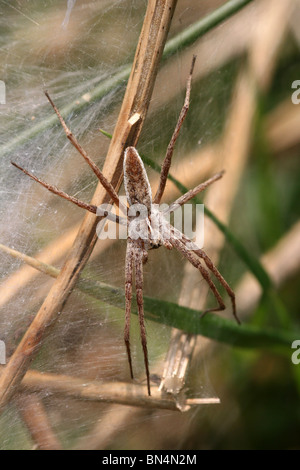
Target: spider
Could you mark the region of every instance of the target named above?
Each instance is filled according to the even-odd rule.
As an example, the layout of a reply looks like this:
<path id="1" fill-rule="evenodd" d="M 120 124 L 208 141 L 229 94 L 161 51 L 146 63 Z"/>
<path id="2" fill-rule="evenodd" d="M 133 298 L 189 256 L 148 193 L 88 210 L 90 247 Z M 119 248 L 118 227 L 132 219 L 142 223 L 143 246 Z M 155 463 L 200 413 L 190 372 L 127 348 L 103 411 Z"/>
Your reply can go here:
<path id="1" fill-rule="evenodd" d="M 192 76 L 196 57 L 194 55 L 187 82 L 185 99 L 174 131 L 167 149 L 161 170 L 159 186 L 153 199 L 147 174 L 142 160 L 134 147 L 127 147 L 124 153 L 124 183 L 128 207 L 122 204 L 114 188 L 81 146 L 66 124 L 59 111 L 46 90 L 45 94 L 58 117 L 68 139 L 83 157 L 92 169 L 112 199 L 128 218 L 113 215 L 104 211 L 101 215 L 97 210 L 97 206 L 86 203 L 60 190 L 56 187 L 43 181 L 15 163 L 11 162 L 14 166 L 53 193 L 95 214 L 110 217 L 119 223 L 127 223 L 129 229 L 128 233 L 125 266 L 125 321 L 124 338 L 127 354 L 131 378 L 134 379 L 130 343 L 130 322 L 133 286 L 133 275 L 135 271 L 135 285 L 141 341 L 143 350 L 147 384 L 148 395 L 151 395 L 148 353 L 143 302 L 143 266 L 148 258 L 148 251 L 163 246 L 169 249 L 175 248 L 200 272 L 218 302 L 218 306 L 205 310 L 202 314 L 224 310 L 225 305 L 220 294 L 211 278 L 209 271 L 216 277 L 227 292 L 231 300 L 233 314 L 237 322 L 240 323 L 236 312 L 235 295 L 233 291 L 206 253 L 168 222 L 164 216 L 168 212 L 173 212 L 223 176 L 223 172 L 218 173 L 180 197 L 163 212 L 159 211 L 158 207 L 164 192 L 168 176 L 175 144 L 180 130 L 189 108 Z M 139 210 L 131 210 L 137 206 Z"/>

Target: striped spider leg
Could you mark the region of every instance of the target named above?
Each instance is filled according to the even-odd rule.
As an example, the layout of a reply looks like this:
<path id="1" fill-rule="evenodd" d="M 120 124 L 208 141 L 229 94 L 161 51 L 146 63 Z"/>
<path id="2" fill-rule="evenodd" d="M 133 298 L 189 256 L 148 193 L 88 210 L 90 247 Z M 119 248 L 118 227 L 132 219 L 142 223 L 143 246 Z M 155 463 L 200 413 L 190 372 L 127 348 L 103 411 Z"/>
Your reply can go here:
<path id="1" fill-rule="evenodd" d="M 227 291 L 232 300 L 233 312 L 236 319 L 235 297 L 232 290 L 204 251 L 197 247 L 193 250 L 187 249 L 190 241 L 167 222 L 163 213 L 158 210 L 158 206 L 164 193 L 176 140 L 189 108 L 191 81 L 195 60 L 194 56 L 187 84 L 185 100 L 174 131 L 168 147 L 162 167 L 159 186 L 153 199 L 148 177 L 143 163 L 135 147 L 128 147 L 124 154 L 124 184 L 129 207 L 123 206 L 114 188 L 101 171 L 81 146 L 66 124 L 49 95 L 46 93 L 47 98 L 55 111 L 68 138 L 92 169 L 112 200 L 121 210 L 126 217 L 120 217 L 105 211 L 103 215 L 117 223 L 126 224 L 128 228 L 128 234 L 125 267 L 125 322 L 124 337 L 131 376 L 133 379 L 133 371 L 130 344 L 130 322 L 133 281 L 133 272 L 135 272 L 135 283 L 141 341 L 143 350 L 148 394 L 151 395 L 149 364 L 143 302 L 143 265 L 147 260 L 149 250 L 164 245 L 167 249 L 175 248 L 179 251 L 199 270 L 211 289 L 218 302 L 218 307 L 206 311 L 224 310 L 225 306 L 221 297 L 210 277 L 208 269 L 214 274 Z M 98 214 L 96 206 L 82 201 L 65 193 L 56 187 L 43 181 L 12 161 L 14 166 L 53 193 L 94 214 Z M 167 210 L 171 212 L 183 205 L 208 186 L 222 177 L 222 171 L 177 199 Z M 203 260 L 206 268 L 202 265 L 201 260 Z"/>

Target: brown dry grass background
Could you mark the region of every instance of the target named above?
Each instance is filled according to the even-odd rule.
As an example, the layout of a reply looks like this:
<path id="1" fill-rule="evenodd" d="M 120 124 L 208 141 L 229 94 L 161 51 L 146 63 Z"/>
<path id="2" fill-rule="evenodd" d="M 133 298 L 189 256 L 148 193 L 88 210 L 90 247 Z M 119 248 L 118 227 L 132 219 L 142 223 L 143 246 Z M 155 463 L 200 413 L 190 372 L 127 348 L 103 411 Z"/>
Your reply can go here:
<path id="1" fill-rule="evenodd" d="M 258 0 L 162 65 L 158 75 L 149 111 L 138 148 L 160 163 L 183 100 L 185 82 L 192 54 L 197 53 L 197 64 L 194 76 L 191 109 L 176 148 L 172 174 L 190 188 L 216 171 L 226 168 L 226 178 L 206 192 L 204 202 L 236 235 L 254 256 L 261 259 L 277 288 L 282 302 L 280 318 L 269 304 L 261 299 L 260 287 L 209 219 L 205 223 L 205 248 L 236 292 L 241 319 L 258 325 L 297 328 L 299 307 L 298 293 L 299 279 L 299 109 L 291 101 L 291 83 L 300 77 L 297 21 L 300 5 L 294 1 Z M 129 380 L 122 338 L 123 318 L 121 313 L 74 291 L 36 360 L 33 367 L 39 372 L 57 374 L 62 379 L 62 390 L 55 392 L 47 377 L 27 377 L 21 392 L 5 410 L 0 419 L 1 449 L 34 447 L 100 449 L 297 448 L 299 431 L 299 371 L 290 359 L 260 351 L 242 351 L 201 338 L 183 337 L 174 331 L 175 345 L 185 341 L 194 351 L 192 361 L 188 360 L 187 381 L 196 397 L 220 396 L 221 404 L 197 406 L 184 413 L 96 402 L 95 397 L 81 396 L 76 387 L 90 380 L 112 382 Z M 0 116 L 9 137 L 52 112 L 43 105 L 43 86 L 50 84 L 58 105 L 65 105 L 72 90 L 72 99 L 89 91 L 97 74 L 112 73 L 132 60 L 145 10 L 145 2 L 77 2 L 66 30 L 60 28 L 67 5 L 52 1 L 15 9 L 3 4 L 1 8 L 10 21 L 2 26 L 6 42 L 0 50 L 3 78 L 9 85 L 8 104 Z M 71 247 L 83 216 L 82 212 L 33 185 L 23 186 L 20 176 L 11 173 L 5 186 L 18 195 L 12 196 L 15 212 L 6 203 L 2 214 L 12 220 L 3 224 L 2 242 L 60 268 Z M 0 292 L 1 334 L 11 355 L 54 282 L 32 268 L 13 261 L 8 254 L 3 255 Z M 207 288 L 200 276 L 176 254 L 157 251 L 145 268 L 145 293 L 201 310 L 206 302 Z M 46 140 L 48 161 L 42 158 L 44 142 L 38 138 L 30 145 L 16 149 L 14 153 L 42 173 L 44 179 L 88 200 L 95 187 L 93 175 L 58 134 L 59 149 Z M 124 85 L 98 112 L 94 107 L 70 116 L 85 148 L 102 163 L 109 144 L 97 129 L 113 131 L 124 92 Z M 118 286 L 123 286 L 125 243 L 97 242 L 84 275 Z M 179 0 L 171 27 L 171 37 L 225 2 L 221 1 L 197 2 Z M 148 322 L 148 336 L 152 372 L 161 374 L 171 331 Z M 136 369 L 140 380 L 144 377 L 138 335 L 134 329 Z M 177 189 L 169 182 L 164 202 L 171 201 L 179 195 Z M 64 376 L 80 380 L 64 388 Z M 152 186 L 157 185 L 157 175 L 150 170 Z M 16 121 L 15 131 L 9 126 Z"/>

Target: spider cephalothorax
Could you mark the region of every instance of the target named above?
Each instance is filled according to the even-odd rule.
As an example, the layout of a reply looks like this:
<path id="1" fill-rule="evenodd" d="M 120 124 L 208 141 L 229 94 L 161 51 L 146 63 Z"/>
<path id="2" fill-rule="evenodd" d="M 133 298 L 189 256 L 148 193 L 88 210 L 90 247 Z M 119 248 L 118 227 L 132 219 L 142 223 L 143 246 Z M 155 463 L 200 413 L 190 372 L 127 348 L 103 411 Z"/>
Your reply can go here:
<path id="1" fill-rule="evenodd" d="M 150 396 L 150 377 L 143 302 L 143 264 L 148 260 L 148 251 L 163 246 L 169 249 L 174 248 L 180 252 L 195 268 L 199 270 L 218 302 L 218 306 L 207 310 L 202 313 L 224 310 L 225 306 L 221 296 L 211 278 L 209 272 L 213 273 L 226 290 L 231 299 L 234 318 L 239 322 L 236 312 L 235 296 L 233 291 L 205 252 L 199 248 L 186 236 L 170 224 L 164 216 L 168 213 L 174 212 L 178 207 L 182 206 L 203 190 L 223 176 L 223 172 L 217 173 L 209 179 L 183 195 L 170 205 L 167 210 L 161 212 L 158 207 L 164 192 L 169 171 L 175 143 L 189 107 L 191 81 L 195 60 L 194 56 L 187 84 L 185 101 L 165 156 L 161 171 L 159 187 L 153 199 L 149 180 L 142 160 L 134 147 L 127 147 L 124 154 L 124 180 L 128 206 L 124 206 L 114 188 L 84 150 L 68 128 L 60 113 L 47 93 L 46 94 L 60 121 L 68 138 L 74 146 L 85 159 L 109 194 L 112 200 L 122 211 L 126 218 L 114 215 L 105 210 L 101 214 L 119 223 L 125 223 L 128 227 L 128 234 L 125 267 L 125 324 L 124 337 L 132 379 L 133 373 L 130 345 L 130 320 L 133 285 L 133 272 L 135 272 L 135 285 L 141 336 L 147 380 L 147 389 Z M 65 193 L 54 186 L 44 182 L 18 165 L 14 163 L 12 164 L 50 191 L 95 214 L 100 215 L 96 206 L 81 201 Z"/>
<path id="2" fill-rule="evenodd" d="M 165 219 L 159 209 L 158 204 L 154 204 L 152 200 L 152 192 L 147 173 L 142 160 L 137 151 L 134 147 L 128 147 L 124 153 L 124 161 L 123 165 L 124 171 L 124 183 L 128 205 L 128 235 L 131 240 L 141 240 L 146 250 L 158 248 L 163 245 L 169 248 L 171 248 L 166 231 Z"/>

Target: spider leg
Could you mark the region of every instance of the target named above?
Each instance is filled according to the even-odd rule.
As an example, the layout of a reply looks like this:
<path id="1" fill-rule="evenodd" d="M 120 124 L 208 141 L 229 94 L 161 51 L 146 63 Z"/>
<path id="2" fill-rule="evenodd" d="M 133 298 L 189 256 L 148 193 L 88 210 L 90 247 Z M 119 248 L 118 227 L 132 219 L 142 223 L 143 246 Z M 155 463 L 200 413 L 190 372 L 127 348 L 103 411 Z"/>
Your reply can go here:
<path id="1" fill-rule="evenodd" d="M 40 184 L 48 190 L 53 193 L 71 202 L 79 207 L 89 211 L 100 216 L 106 217 L 110 220 L 116 223 L 123 225 L 127 225 L 127 219 L 119 216 L 115 214 L 108 211 L 103 211 L 103 214 L 99 213 L 99 209 L 97 206 L 90 204 L 84 202 L 75 197 L 69 195 L 55 186 L 45 182 L 14 162 L 11 162 L 13 166 L 14 166 L 20 170 L 25 174 Z"/>
<path id="2" fill-rule="evenodd" d="M 97 208 L 97 212 L 96 212 L 99 217 L 105 217 L 109 220 L 113 222 L 117 223 L 121 225 L 127 226 L 128 224 L 128 219 L 124 217 L 119 216 L 116 214 L 106 210 L 102 209 L 101 206 L 98 206 Z"/>
<path id="3" fill-rule="evenodd" d="M 226 290 L 228 294 L 231 299 L 233 315 L 238 324 L 242 324 L 237 315 L 236 308 L 235 295 L 233 291 L 219 271 L 214 264 L 207 254 L 201 249 L 193 251 L 199 256 L 199 257 L 203 259 L 205 263 L 208 268 L 216 277 Z"/>
<path id="4" fill-rule="evenodd" d="M 213 282 L 211 278 L 207 269 L 201 264 L 201 260 L 195 256 L 193 251 L 188 249 L 183 242 L 174 235 L 170 237 L 170 241 L 174 248 L 181 252 L 184 256 L 195 268 L 199 270 L 215 297 L 218 303 L 218 307 L 212 308 L 206 310 L 202 313 L 201 317 L 203 317 L 206 313 L 211 312 L 221 311 L 225 309 L 225 305 L 221 296 L 219 292 Z"/>
<path id="5" fill-rule="evenodd" d="M 49 184 L 43 181 L 20 166 L 13 162 L 11 162 L 13 166 L 14 166 L 20 170 L 28 176 L 40 184 L 48 190 L 53 193 L 71 202 L 76 205 L 93 213 L 96 214 L 97 210 L 97 206 L 89 204 L 86 203 L 72 196 L 71 196 L 64 192 L 60 190 L 55 186 Z"/>
<path id="6" fill-rule="evenodd" d="M 186 92 L 184 104 L 182 108 L 174 131 L 169 144 L 167 150 L 161 171 L 159 187 L 158 188 L 153 201 L 155 204 L 159 204 L 161 200 L 162 196 L 164 192 L 170 167 L 174 149 L 177 138 L 188 111 L 190 102 L 191 83 L 194 67 L 196 56 L 193 56 L 190 72 L 187 82 L 186 88 Z"/>
<path id="7" fill-rule="evenodd" d="M 66 124 L 58 109 L 47 92 L 45 94 L 50 103 L 58 117 L 67 137 L 75 148 L 76 148 L 92 169 L 102 185 L 106 190 L 115 204 L 119 206 L 126 215 L 126 209 L 119 199 L 118 195 L 113 186 L 106 178 L 98 167 L 88 155 L 79 143 L 76 138 Z"/>
<path id="8" fill-rule="evenodd" d="M 143 269 L 144 249 L 140 244 L 135 251 L 134 261 L 135 265 L 136 291 L 136 296 L 138 309 L 138 313 L 140 328 L 141 341 L 143 349 L 144 357 L 144 361 L 146 373 L 147 381 L 148 395 L 151 396 L 150 383 L 150 378 L 149 367 L 148 354 L 146 333 L 144 317 L 143 292 Z"/>
<path id="9" fill-rule="evenodd" d="M 168 213 L 175 211 L 178 207 L 183 205 L 193 198 L 198 194 L 203 191 L 210 185 L 216 181 L 220 179 L 221 179 L 225 172 L 224 170 L 218 173 L 217 173 L 207 180 L 184 194 L 179 198 L 172 203 L 166 210 L 165 212 Z"/>
<path id="10" fill-rule="evenodd" d="M 133 380 L 133 372 L 131 355 L 130 342 L 130 318 L 131 314 L 132 292 L 133 265 L 134 253 L 134 246 L 132 241 L 129 238 L 128 240 L 126 252 L 125 271 L 125 319 L 124 340 L 126 347 L 129 366 L 130 370 L 131 377 Z"/>

